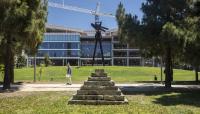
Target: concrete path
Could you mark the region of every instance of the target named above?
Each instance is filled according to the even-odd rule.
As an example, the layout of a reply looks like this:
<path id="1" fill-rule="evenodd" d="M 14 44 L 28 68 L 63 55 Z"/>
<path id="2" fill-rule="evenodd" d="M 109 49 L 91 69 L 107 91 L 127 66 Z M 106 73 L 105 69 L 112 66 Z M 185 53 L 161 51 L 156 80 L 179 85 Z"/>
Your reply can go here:
<path id="1" fill-rule="evenodd" d="M 164 91 L 168 90 L 179 91 L 187 91 L 196 90 L 200 91 L 200 85 L 172 85 L 172 88 L 170 89 L 166 89 L 165 90 L 164 85 L 160 84 L 148 83 L 140 83 L 136 84 L 116 84 L 121 90 L 126 92 L 143 91 Z M 11 88 L 15 91 L 75 91 L 79 89 L 83 85 L 81 84 L 74 84 L 70 85 L 62 84 L 29 84 L 23 83 L 25 84 L 17 85 L 11 85 Z M 0 89 L 2 89 L 2 85 L 0 85 Z"/>

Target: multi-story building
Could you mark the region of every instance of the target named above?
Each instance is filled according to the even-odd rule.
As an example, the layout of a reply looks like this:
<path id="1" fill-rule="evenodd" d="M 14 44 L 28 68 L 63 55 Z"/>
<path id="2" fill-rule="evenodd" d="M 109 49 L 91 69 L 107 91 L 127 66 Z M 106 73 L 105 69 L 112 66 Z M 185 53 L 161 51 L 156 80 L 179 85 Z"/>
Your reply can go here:
<path id="1" fill-rule="evenodd" d="M 113 65 L 124 66 L 138 66 L 143 65 L 143 60 L 140 53 L 140 50 L 136 48 L 129 46 L 129 44 L 123 44 L 119 41 L 117 37 L 113 37 L 112 40 L 112 63 Z"/>
<path id="2" fill-rule="evenodd" d="M 45 33 L 44 40 L 40 47 L 38 51 L 37 57 L 37 61 L 38 59 L 40 64 L 41 60 L 42 62 L 46 53 L 50 58 L 53 64 L 54 63 L 56 65 L 64 65 L 66 64 L 66 60 L 70 62 L 72 64 L 78 64 L 78 62 L 80 58 L 80 34 L 78 33 Z"/>
<path id="3" fill-rule="evenodd" d="M 92 60 L 95 42 L 95 38 L 94 37 L 95 31 L 84 31 L 75 29 L 71 29 L 57 26 L 47 25 L 47 32 L 44 36 L 44 40 L 39 49 L 37 55 L 36 59 L 38 64 L 42 63 L 43 60 L 45 55 L 48 55 L 54 65 L 65 65 L 69 62 L 72 65 L 82 65 L 80 66 L 86 65 L 90 65 L 92 64 Z M 131 48 L 128 44 L 123 44 L 119 42 L 117 36 L 113 33 L 115 33 L 115 30 L 113 31 L 114 30 L 103 33 L 102 43 L 105 60 L 105 64 L 108 65 L 129 66 L 137 66 L 144 65 L 144 62 L 140 54 L 140 53 L 139 49 L 135 48 Z M 99 47 L 99 43 L 97 46 L 96 59 L 95 57 L 96 63 L 95 61 L 96 66 L 101 64 L 101 55 Z M 33 57 L 28 57 L 29 63 L 33 63 Z"/>

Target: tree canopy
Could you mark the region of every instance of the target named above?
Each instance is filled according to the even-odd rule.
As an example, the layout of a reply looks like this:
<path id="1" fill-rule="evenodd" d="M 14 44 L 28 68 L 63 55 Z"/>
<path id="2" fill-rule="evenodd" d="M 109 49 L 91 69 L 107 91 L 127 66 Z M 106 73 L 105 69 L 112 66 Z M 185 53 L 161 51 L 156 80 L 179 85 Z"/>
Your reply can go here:
<path id="1" fill-rule="evenodd" d="M 4 84 L 4 89 L 9 89 L 10 87 L 10 83 L 12 74 L 14 67 L 14 55 L 16 54 L 20 54 L 22 50 L 24 50 L 30 54 L 34 54 L 36 52 L 37 48 L 42 41 L 43 37 L 43 33 L 45 32 L 45 26 L 47 15 L 47 1 L 45 0 L 1 0 L 0 3 L 0 12 L 1 10 L 0 19 L 0 28 L 1 40 L 0 45 L 2 49 L 1 55 L 4 62 L 5 69 Z"/>
<path id="2" fill-rule="evenodd" d="M 192 14 L 198 15 L 199 13 L 198 5 L 195 0 L 146 0 L 146 2 L 142 4 L 141 10 L 143 11 L 144 15 L 141 21 L 137 20 L 136 16 L 133 16 L 129 14 L 124 14 L 123 11 L 124 9 L 122 4 L 120 4 L 116 13 L 122 13 L 120 14 L 116 14 L 119 30 L 120 37 L 126 41 L 136 44 L 146 55 L 151 56 L 159 56 L 164 58 L 165 68 L 165 87 L 171 87 L 171 81 L 173 81 L 173 61 L 177 58 L 182 57 L 188 39 L 191 39 L 191 35 L 196 36 L 195 34 L 199 33 L 199 30 L 195 30 L 194 28 L 198 27 L 193 23 L 196 27 L 192 28 L 192 26 L 185 23 L 188 17 Z M 193 3 L 196 3 L 195 7 L 191 7 Z M 121 15 L 125 15 L 123 19 L 122 17 Z M 195 10 L 192 13 L 191 9 Z M 185 27 L 187 25 L 190 27 Z"/>

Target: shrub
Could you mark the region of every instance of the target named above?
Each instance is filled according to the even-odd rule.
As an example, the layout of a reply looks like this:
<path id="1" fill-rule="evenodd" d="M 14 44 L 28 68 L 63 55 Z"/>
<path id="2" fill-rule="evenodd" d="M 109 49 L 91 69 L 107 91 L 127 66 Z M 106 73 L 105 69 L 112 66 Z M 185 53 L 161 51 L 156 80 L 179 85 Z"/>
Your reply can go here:
<path id="1" fill-rule="evenodd" d="M 45 54 L 44 63 L 46 68 L 47 67 L 51 64 L 51 61 L 48 54 Z"/>
<path id="2" fill-rule="evenodd" d="M 17 61 L 16 66 L 17 68 L 21 68 L 26 66 L 26 60 L 25 56 L 21 56 L 21 55 L 17 57 Z"/>

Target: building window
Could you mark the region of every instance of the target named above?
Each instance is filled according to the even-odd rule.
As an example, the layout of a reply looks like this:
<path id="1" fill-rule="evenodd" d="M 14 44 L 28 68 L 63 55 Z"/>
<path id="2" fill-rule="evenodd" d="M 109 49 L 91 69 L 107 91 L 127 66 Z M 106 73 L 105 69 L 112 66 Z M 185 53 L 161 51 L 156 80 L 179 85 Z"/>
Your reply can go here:
<path id="1" fill-rule="evenodd" d="M 49 52 L 46 50 L 39 50 L 37 54 L 37 57 L 44 57 L 46 54 L 49 55 Z"/>
<path id="2" fill-rule="evenodd" d="M 114 65 L 119 66 L 127 66 L 127 59 L 114 59 Z"/>
<path id="3" fill-rule="evenodd" d="M 86 58 L 92 58 L 93 56 L 95 45 L 94 40 L 93 42 L 89 41 L 85 41 L 81 42 L 81 57 Z M 111 42 L 103 42 L 102 44 L 104 57 L 106 58 L 110 58 L 111 56 Z M 99 43 L 97 45 L 96 56 L 94 57 L 101 58 L 101 53 Z"/>
<path id="4" fill-rule="evenodd" d="M 52 57 L 64 57 L 64 52 L 61 50 L 49 50 L 49 56 Z"/>
<path id="5" fill-rule="evenodd" d="M 125 51 L 113 51 L 114 58 L 115 57 L 127 57 L 127 52 Z"/>
<path id="6" fill-rule="evenodd" d="M 64 51 L 64 56 L 67 57 L 79 57 L 80 53 L 79 55 L 79 50 L 68 50 Z"/>
<path id="7" fill-rule="evenodd" d="M 114 45 L 113 43 L 114 49 L 127 49 L 127 45 L 125 44 L 114 43 Z"/>
<path id="8" fill-rule="evenodd" d="M 129 61 L 129 65 L 132 66 L 140 66 L 141 62 L 140 63 L 140 59 L 130 59 Z"/>
<path id="9" fill-rule="evenodd" d="M 48 49 L 49 48 L 49 44 L 46 42 L 45 42 L 41 44 L 39 48 L 40 49 Z"/>
<path id="10" fill-rule="evenodd" d="M 130 51 L 129 54 L 130 57 L 140 57 L 141 55 L 139 51 Z"/>

